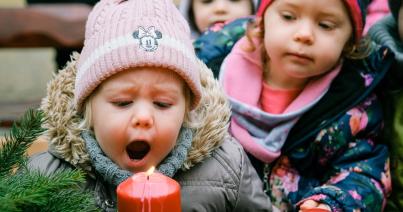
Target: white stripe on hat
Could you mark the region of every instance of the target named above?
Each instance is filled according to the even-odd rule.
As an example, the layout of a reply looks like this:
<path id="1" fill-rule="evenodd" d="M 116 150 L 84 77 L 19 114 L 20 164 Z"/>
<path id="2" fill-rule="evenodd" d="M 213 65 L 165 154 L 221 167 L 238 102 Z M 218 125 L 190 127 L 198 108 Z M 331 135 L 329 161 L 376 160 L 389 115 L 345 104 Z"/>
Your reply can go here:
<path id="1" fill-rule="evenodd" d="M 120 47 L 132 45 L 136 44 L 140 47 L 140 40 L 133 37 L 133 33 L 129 33 L 118 37 L 106 42 L 105 44 L 96 48 L 90 56 L 78 70 L 76 78 L 81 78 L 84 73 L 101 57 L 106 54 Z M 161 39 L 158 39 L 158 45 L 165 46 L 176 50 L 183 53 L 183 55 L 193 62 L 196 62 L 194 57 L 195 53 L 190 50 L 181 42 L 175 39 L 165 35 L 163 35 Z"/>

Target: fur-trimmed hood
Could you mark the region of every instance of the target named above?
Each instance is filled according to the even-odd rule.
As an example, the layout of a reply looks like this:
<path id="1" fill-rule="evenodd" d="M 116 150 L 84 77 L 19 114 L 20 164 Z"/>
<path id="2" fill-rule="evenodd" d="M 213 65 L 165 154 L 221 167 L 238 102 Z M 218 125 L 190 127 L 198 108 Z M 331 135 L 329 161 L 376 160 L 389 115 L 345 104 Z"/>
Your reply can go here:
<path id="1" fill-rule="evenodd" d="M 64 69 L 59 71 L 48 84 L 46 97 L 42 100 L 41 107 L 45 115 L 45 121 L 43 126 L 46 130 L 44 136 L 49 142 L 49 152 L 57 157 L 66 161 L 75 166 L 88 171 L 92 170 L 89 156 L 85 147 L 84 141 L 80 135 L 81 131 L 79 125 L 82 120 L 75 107 L 74 100 L 74 88 L 76 72 L 76 64 L 79 54 L 77 53 L 72 56 L 72 61 L 68 63 Z M 228 123 L 230 115 L 230 109 L 227 100 L 218 83 L 213 77 L 212 72 L 199 60 L 201 82 L 203 95 L 199 106 L 191 112 L 195 114 L 196 119 L 200 122 L 200 127 L 196 129 L 193 140 L 191 149 L 185 162 L 182 168 L 187 169 L 200 162 L 205 158 L 210 156 L 213 150 L 219 147 L 228 136 Z"/>

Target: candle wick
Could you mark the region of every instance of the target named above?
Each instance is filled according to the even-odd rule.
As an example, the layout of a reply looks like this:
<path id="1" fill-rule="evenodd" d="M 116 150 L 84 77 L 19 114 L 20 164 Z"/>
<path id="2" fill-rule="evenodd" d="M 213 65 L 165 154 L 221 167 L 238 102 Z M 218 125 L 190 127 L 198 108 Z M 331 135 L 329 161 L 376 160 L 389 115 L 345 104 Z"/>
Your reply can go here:
<path id="1" fill-rule="evenodd" d="M 147 174 L 147 180 L 149 180 L 149 176 Z"/>

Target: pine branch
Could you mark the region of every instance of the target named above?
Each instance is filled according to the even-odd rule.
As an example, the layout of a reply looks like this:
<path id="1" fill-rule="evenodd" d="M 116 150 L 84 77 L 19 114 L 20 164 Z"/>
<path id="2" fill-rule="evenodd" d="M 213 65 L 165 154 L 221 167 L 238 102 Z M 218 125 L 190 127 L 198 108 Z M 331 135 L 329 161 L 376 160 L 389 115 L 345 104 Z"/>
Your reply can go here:
<path id="1" fill-rule="evenodd" d="M 8 176 L 2 180 L 0 177 L 0 211 L 96 211 L 96 209 L 92 194 L 84 190 L 79 186 L 86 180 L 83 172 L 76 170 L 64 170 L 53 174 L 49 176 L 44 175 L 37 171 L 30 171 L 25 169 L 13 176 Z"/>
<path id="2" fill-rule="evenodd" d="M 57 172 L 47 177 L 43 174 L 36 171 L 32 171 L 26 170 L 15 175 L 11 177 L 6 178 L 4 183 L 8 186 L 9 189 L 6 195 L 11 198 L 18 202 L 23 202 L 23 204 L 37 204 L 41 205 L 45 203 L 50 194 L 56 192 L 61 189 L 64 189 L 76 186 L 77 188 L 77 182 L 83 182 L 83 175 L 79 172 L 73 172 L 67 170 L 63 172 Z"/>
<path id="3" fill-rule="evenodd" d="M 43 113 L 37 110 L 31 110 L 26 112 L 19 122 L 14 123 L 9 134 L 5 137 L 5 141 L 2 147 L 0 147 L 0 211 L 14 212 L 49 211 L 62 211 L 99 211 L 96 206 L 92 193 L 83 189 L 82 186 L 85 182 L 85 174 L 79 170 L 62 170 L 49 175 L 44 174 L 37 170 L 29 170 L 25 163 L 27 160 L 25 153 L 27 149 L 38 136 L 45 130 L 40 127 L 43 121 Z"/>
<path id="4" fill-rule="evenodd" d="M 26 159 L 25 152 L 33 142 L 44 130 L 41 126 L 44 117 L 42 112 L 38 110 L 29 109 L 22 117 L 19 121 L 14 123 L 8 135 L 5 136 L 5 141 L 0 149 L 0 177 L 8 174 L 13 171 L 14 168 L 17 168 L 24 164 Z"/>
<path id="5" fill-rule="evenodd" d="M 85 212 L 99 211 L 99 210 L 95 205 L 93 196 L 90 195 L 90 193 L 80 193 L 70 189 L 66 190 L 64 190 L 51 197 L 48 204 L 44 207 L 36 211 L 40 211 L 47 212 L 45 211 L 52 212 L 57 211 L 66 212 L 86 211 Z"/>

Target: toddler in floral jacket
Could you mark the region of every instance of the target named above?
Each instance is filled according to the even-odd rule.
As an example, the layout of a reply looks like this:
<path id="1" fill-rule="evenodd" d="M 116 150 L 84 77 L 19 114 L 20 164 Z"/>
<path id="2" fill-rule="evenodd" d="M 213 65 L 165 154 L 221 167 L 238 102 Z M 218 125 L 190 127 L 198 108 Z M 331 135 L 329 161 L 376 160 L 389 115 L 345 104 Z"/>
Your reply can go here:
<path id="1" fill-rule="evenodd" d="M 236 43 L 222 64 L 219 78 L 230 101 L 232 108 L 230 132 L 244 147 L 258 173 L 264 181 L 267 194 L 271 197 L 272 203 L 283 211 L 314 209 L 324 209 L 330 211 L 381 211 L 391 190 L 388 151 L 387 147 L 376 141 L 383 124 L 382 108 L 375 91 L 394 61 L 392 51 L 383 47 L 375 47 L 362 36 L 364 27 L 366 0 L 263 0 L 258 8 L 257 17 L 249 27 L 245 36 Z"/>

